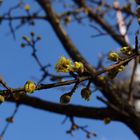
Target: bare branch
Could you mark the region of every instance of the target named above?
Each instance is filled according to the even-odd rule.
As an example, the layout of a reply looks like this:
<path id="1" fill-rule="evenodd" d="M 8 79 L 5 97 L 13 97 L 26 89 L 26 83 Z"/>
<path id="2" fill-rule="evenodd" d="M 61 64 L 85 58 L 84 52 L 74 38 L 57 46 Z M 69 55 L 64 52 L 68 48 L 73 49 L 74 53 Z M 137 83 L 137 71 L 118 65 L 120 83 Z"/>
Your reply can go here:
<path id="1" fill-rule="evenodd" d="M 102 120 L 107 117 L 110 116 L 111 120 L 117 121 L 120 120 L 120 116 L 115 112 L 114 111 L 107 108 L 102 108 L 88 107 L 77 105 L 63 105 L 55 103 L 54 103 L 40 99 L 36 97 L 31 97 L 24 95 L 26 96 L 22 96 L 17 102 L 18 104 L 21 104 L 33 107 L 33 108 L 40 109 L 42 110 L 56 113 L 69 116 L 73 116 L 83 118 L 93 119 Z M 11 98 L 7 101 L 13 102 L 16 102 L 13 98 Z"/>
<path id="2" fill-rule="evenodd" d="M 109 24 L 110 23 L 108 23 L 101 17 L 95 12 L 90 8 L 84 4 L 83 0 L 73 0 L 79 7 L 83 7 L 87 9 L 88 13 L 88 17 L 92 19 L 96 22 L 110 35 L 116 42 L 122 46 L 126 46 L 124 45 L 130 46 L 124 39 L 121 35 L 116 33 Z"/>

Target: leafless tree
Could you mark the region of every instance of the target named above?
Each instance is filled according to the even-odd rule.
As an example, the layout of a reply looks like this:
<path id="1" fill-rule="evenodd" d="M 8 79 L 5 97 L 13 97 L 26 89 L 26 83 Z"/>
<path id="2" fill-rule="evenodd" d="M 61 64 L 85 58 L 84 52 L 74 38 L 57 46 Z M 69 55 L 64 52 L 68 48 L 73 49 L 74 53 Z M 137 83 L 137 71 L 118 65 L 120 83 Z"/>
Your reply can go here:
<path id="1" fill-rule="evenodd" d="M 41 43 L 41 37 L 35 35 L 37 33 L 31 32 L 29 37 L 23 35 L 23 42 L 20 47 L 26 48 L 28 45 L 32 50 L 32 56 L 43 74 L 35 85 L 33 81 L 27 81 L 23 87 L 18 88 L 13 88 L 8 85 L 4 79 L 4 77 L 0 79 L 1 88 L 0 91 L 0 101 L 12 102 L 17 105 L 15 110 L 11 117 L 7 118 L 7 125 L 1 134 L 1 138 L 3 136 L 10 122 L 12 122 L 15 114 L 20 105 L 26 105 L 34 108 L 43 110 L 64 115 L 68 117 L 72 125 L 68 133 L 71 133 L 75 130 L 80 129 L 87 133 L 87 137 L 96 136 L 96 133 L 88 131 L 85 127 L 81 127 L 74 122 L 74 117 L 101 120 L 107 123 L 110 121 L 115 121 L 122 122 L 131 129 L 138 138 L 140 138 L 140 115 L 135 102 L 139 100 L 139 81 L 135 79 L 137 66 L 139 62 L 139 45 L 138 43 L 139 29 L 136 29 L 135 25 L 140 23 L 140 11 L 138 7 L 140 1 L 134 1 L 132 2 L 128 0 L 119 3 L 119 0 L 115 0 L 111 2 L 103 0 L 73 0 L 69 1 L 65 0 L 37 0 L 32 2 L 38 4 L 38 9 L 32 11 L 29 9 L 35 5 L 33 4 L 32 6 L 25 3 L 21 0 L 16 5 L 7 9 L 6 13 L 3 13 L 0 18 L 1 24 L 8 22 L 11 35 L 13 36 L 13 42 L 16 37 L 16 32 L 25 26 L 25 25 L 32 26 L 38 22 L 49 23 L 61 45 L 68 54 L 70 59 L 79 64 L 83 65 L 82 72 L 69 70 L 66 74 L 53 73 L 48 70 L 51 63 L 44 65 L 37 55 L 36 45 L 39 40 Z M 79 26 L 85 28 L 84 24 L 86 24 L 88 29 L 92 30 L 92 35 L 90 36 L 93 40 L 97 38 L 102 42 L 104 42 L 101 37 L 108 38 L 108 40 L 113 41 L 120 47 L 120 51 L 111 49 L 109 54 L 96 59 L 96 65 L 92 65 L 85 58 L 86 53 L 82 55 L 79 48 L 75 44 L 74 42 L 68 34 L 66 30 L 67 26 L 73 27 L 73 23 L 78 24 L 75 28 Z M 47 89 L 59 87 L 63 87 L 67 90 L 67 85 L 72 85 L 71 89 L 60 97 L 61 104 L 52 102 L 35 97 L 28 94 L 29 93 L 43 90 L 47 91 Z M 95 98 L 105 105 L 100 107 L 92 106 L 90 107 L 78 105 L 74 105 L 72 101 L 70 101 L 75 90 L 82 88 L 81 95 L 85 100 L 89 100 L 92 92 L 100 91 L 102 96 L 98 96 Z M 116 76 L 125 68 L 133 61 L 132 67 L 132 71 L 129 77 L 125 80 Z M 24 9 L 25 14 L 17 15 L 12 11 L 17 11 L 20 9 Z M 103 61 L 107 58 L 111 60 L 109 65 Z M 55 4 L 60 5 L 61 9 L 59 12 L 55 6 Z M 5 1 L 1 1 L 1 6 L 5 4 Z M 49 79 L 50 84 L 44 82 Z M 108 47 L 103 43 L 102 43 L 103 47 Z M 134 42 L 129 38 L 133 38 Z M 90 46 L 94 47 L 94 43 Z M 112 43 L 109 43 L 111 48 Z M 78 33 L 78 28 L 76 29 Z"/>

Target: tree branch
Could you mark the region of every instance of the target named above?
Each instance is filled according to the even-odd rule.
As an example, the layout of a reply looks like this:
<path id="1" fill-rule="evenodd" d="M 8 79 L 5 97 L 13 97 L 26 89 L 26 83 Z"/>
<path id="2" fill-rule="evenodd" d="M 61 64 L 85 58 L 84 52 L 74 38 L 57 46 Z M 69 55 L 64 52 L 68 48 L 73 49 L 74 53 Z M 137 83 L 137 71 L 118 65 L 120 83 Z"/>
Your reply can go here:
<path id="1" fill-rule="evenodd" d="M 86 6 L 86 3 L 85 5 L 84 0 L 73 0 L 79 7 L 83 7 L 87 9 L 88 11 L 88 17 L 92 19 L 104 29 L 116 42 L 122 46 L 129 46 L 129 44 L 125 41 L 124 37 L 123 37 L 119 34 L 116 33 L 109 24 L 110 23 L 108 23 L 100 16 L 90 8 Z"/>
<path id="2" fill-rule="evenodd" d="M 98 80 L 95 76 L 97 74 L 96 70 L 87 63 L 87 62 L 79 52 L 66 33 L 62 27 L 59 21 L 58 17 L 52 8 L 50 0 L 38 0 L 39 5 L 42 7 L 46 14 L 48 18 L 48 21 L 54 30 L 54 31 L 61 42 L 64 48 L 73 60 L 82 62 L 84 65 L 87 71 L 91 76 L 93 78 L 93 82 L 108 100 L 110 102 L 118 108 L 120 109 L 119 116 L 119 120 L 123 122 L 130 127 L 135 134 L 139 137 L 139 129 L 138 127 L 134 127 L 134 125 L 129 125 L 135 120 L 136 125 L 139 121 L 139 116 L 137 116 L 137 114 L 133 109 L 133 107 L 128 104 L 127 100 L 122 99 L 117 95 L 120 95 L 116 92 L 119 92 L 115 90 L 110 86 L 106 80 L 106 82 Z M 91 8 L 87 7 L 84 0 L 74 0 L 75 3 L 80 7 L 86 8 L 88 11 L 87 13 L 88 17 L 93 19 L 98 24 L 118 43 L 122 46 L 126 45 L 129 46 L 122 36 L 114 31 L 111 26 L 96 13 Z M 105 114 L 109 115 L 113 118 L 111 112 L 107 112 L 110 110 L 108 109 L 103 111 L 105 113 L 101 114 L 102 111 L 97 109 L 96 111 L 96 108 L 91 108 L 95 111 L 91 112 L 93 111 L 89 109 L 88 112 L 82 112 L 83 108 L 82 107 L 80 112 L 79 109 L 76 109 L 74 111 L 71 110 L 73 106 L 69 105 L 70 106 L 56 106 L 61 108 L 56 108 L 62 113 L 59 109 L 63 109 L 64 110 L 66 115 L 76 115 L 77 117 L 86 116 L 86 118 L 90 118 L 94 117 L 96 119 L 103 119 Z M 126 119 L 130 121 L 126 123 Z M 118 115 L 116 114 L 115 114 L 116 118 Z M 136 119 L 131 119 L 134 117 Z M 126 116 L 123 114 L 127 114 Z M 113 113 L 117 113 L 117 110 L 116 112 Z M 80 108 L 80 107 L 81 106 L 77 107 Z M 76 110 L 75 114 L 74 112 Z M 91 116 L 94 115 L 96 116 Z"/>
<path id="3" fill-rule="evenodd" d="M 51 4 L 50 0 L 40 0 L 36 1 L 38 2 L 40 6 L 44 9 L 45 13 L 47 14 L 48 20 L 50 23 L 50 24 L 54 30 L 54 31 L 60 40 L 63 45 L 64 48 L 70 56 L 74 61 L 79 61 L 83 63 L 86 68 L 88 68 L 88 71 L 94 74 L 96 73 L 96 70 L 88 64 L 88 63 L 83 57 L 72 42 L 71 40 L 66 33 L 62 27 L 59 21 L 59 18 L 58 17 L 53 10 L 51 6 Z"/>
<path id="4" fill-rule="evenodd" d="M 63 46 L 66 51 L 70 56 L 73 60 L 82 62 L 83 63 L 85 68 L 89 74 L 90 74 L 93 79 L 94 83 L 104 95 L 108 100 L 114 104 L 117 104 L 122 101 L 119 99 L 118 94 L 115 93 L 108 84 L 100 80 L 99 81 L 97 77 L 97 73 L 96 71 L 83 57 L 72 42 L 62 27 L 59 21 L 59 19 L 56 14 L 53 10 L 51 5 L 51 1 L 49 0 L 38 0 L 39 5 L 42 7 L 46 14 L 48 18 L 48 20 L 47 20 L 50 24 L 54 30 L 54 31 L 61 42 Z M 107 26 L 110 30 L 111 28 Z M 120 37 L 119 35 L 119 39 L 120 41 Z"/>
<path id="5" fill-rule="evenodd" d="M 102 120 L 107 117 L 110 117 L 110 119 L 116 121 L 120 120 L 121 116 L 118 116 L 118 113 L 117 113 L 112 110 L 108 108 L 102 108 L 88 107 L 77 105 L 63 105 L 56 103 L 54 103 L 40 99 L 36 97 L 30 97 L 26 95 L 22 96 L 20 96 L 20 98 L 16 101 L 12 98 L 8 99 L 8 101 L 29 106 L 37 109 L 41 109 L 42 110 L 51 112 L 60 114 L 69 116 L 73 116 L 83 118 L 93 119 Z"/>

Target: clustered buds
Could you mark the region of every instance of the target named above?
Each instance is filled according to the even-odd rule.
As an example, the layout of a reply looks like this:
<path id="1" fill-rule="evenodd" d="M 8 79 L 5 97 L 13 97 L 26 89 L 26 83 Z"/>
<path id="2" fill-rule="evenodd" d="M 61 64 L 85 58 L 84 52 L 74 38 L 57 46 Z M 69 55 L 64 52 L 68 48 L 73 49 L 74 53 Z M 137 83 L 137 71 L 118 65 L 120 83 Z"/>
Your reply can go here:
<path id="1" fill-rule="evenodd" d="M 72 65 L 72 61 L 69 59 L 67 59 L 63 56 L 61 56 L 57 63 L 56 62 L 55 68 L 57 72 L 64 72 L 62 73 L 72 72 L 83 73 L 84 71 L 84 65 L 80 62 L 76 62 L 78 61 L 74 62 L 74 65 Z"/>
<path id="2" fill-rule="evenodd" d="M 133 54 L 133 52 L 132 48 L 128 46 L 125 46 L 120 48 L 120 52 L 124 55 L 129 56 Z M 108 55 L 108 59 L 112 61 L 116 62 L 120 60 L 121 60 L 121 58 L 117 52 L 110 52 Z"/>
<path id="3" fill-rule="evenodd" d="M 91 94 L 91 90 L 90 89 L 86 87 L 87 88 L 83 88 L 81 91 L 81 97 L 87 101 L 91 100 L 90 99 Z"/>
<path id="4" fill-rule="evenodd" d="M 21 47 L 24 48 L 26 46 L 34 46 L 35 44 L 36 43 L 42 39 L 42 37 L 40 36 L 36 36 L 35 38 L 35 34 L 36 33 L 32 32 L 30 33 L 30 37 L 29 37 L 25 35 L 22 37 L 22 38 L 24 42 L 22 44 L 21 42 Z"/>
<path id="5" fill-rule="evenodd" d="M 108 55 L 108 59 L 114 62 L 119 62 L 117 61 L 122 60 L 122 58 L 120 57 L 125 56 L 129 56 L 133 54 L 133 49 L 132 48 L 128 46 L 125 46 L 121 48 L 120 51 L 120 55 L 116 52 L 110 52 Z M 119 71 L 120 72 L 124 71 L 125 66 L 123 65 L 119 65 L 121 66 L 118 66 L 114 68 L 110 71 L 108 73 L 108 77 L 111 79 L 115 78 Z"/>
<path id="6" fill-rule="evenodd" d="M 35 83 L 31 81 L 27 81 L 24 86 L 24 91 L 30 94 L 34 92 L 36 88 L 36 84 Z"/>
<path id="7" fill-rule="evenodd" d="M 125 55 L 131 55 L 133 53 L 132 48 L 125 46 L 127 47 L 122 47 L 120 50 L 121 53 Z"/>

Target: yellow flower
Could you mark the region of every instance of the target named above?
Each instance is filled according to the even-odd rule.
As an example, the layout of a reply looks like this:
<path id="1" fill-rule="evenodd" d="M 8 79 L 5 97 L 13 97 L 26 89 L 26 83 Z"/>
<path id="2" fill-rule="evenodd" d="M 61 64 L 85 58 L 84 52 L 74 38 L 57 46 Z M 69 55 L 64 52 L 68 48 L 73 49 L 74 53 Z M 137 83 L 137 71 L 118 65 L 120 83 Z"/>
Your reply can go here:
<path id="1" fill-rule="evenodd" d="M 61 56 L 61 57 L 57 63 L 56 62 L 55 68 L 57 72 L 65 72 L 65 73 L 70 71 L 72 64 L 71 65 L 71 60 L 69 59 L 67 59 L 63 56 Z"/>
<path id="2" fill-rule="evenodd" d="M 31 81 L 27 81 L 24 86 L 25 93 L 26 92 L 30 93 L 30 94 L 34 92 L 36 88 L 36 84 L 35 83 Z"/>
<path id="3" fill-rule="evenodd" d="M 120 49 L 121 53 L 122 53 L 126 55 L 131 55 L 133 52 L 131 48 L 129 47 L 123 47 Z"/>
<path id="4" fill-rule="evenodd" d="M 81 62 L 77 62 L 77 60 L 74 64 L 73 68 L 72 66 L 72 71 L 75 72 L 83 73 L 84 71 L 84 66 Z"/>
<path id="5" fill-rule="evenodd" d="M 26 11 L 29 11 L 30 9 L 30 5 L 26 4 L 24 7 L 25 12 Z"/>
<path id="6" fill-rule="evenodd" d="M 112 61 L 118 61 L 119 59 L 119 55 L 115 52 L 110 52 L 108 56 L 108 59 Z"/>

